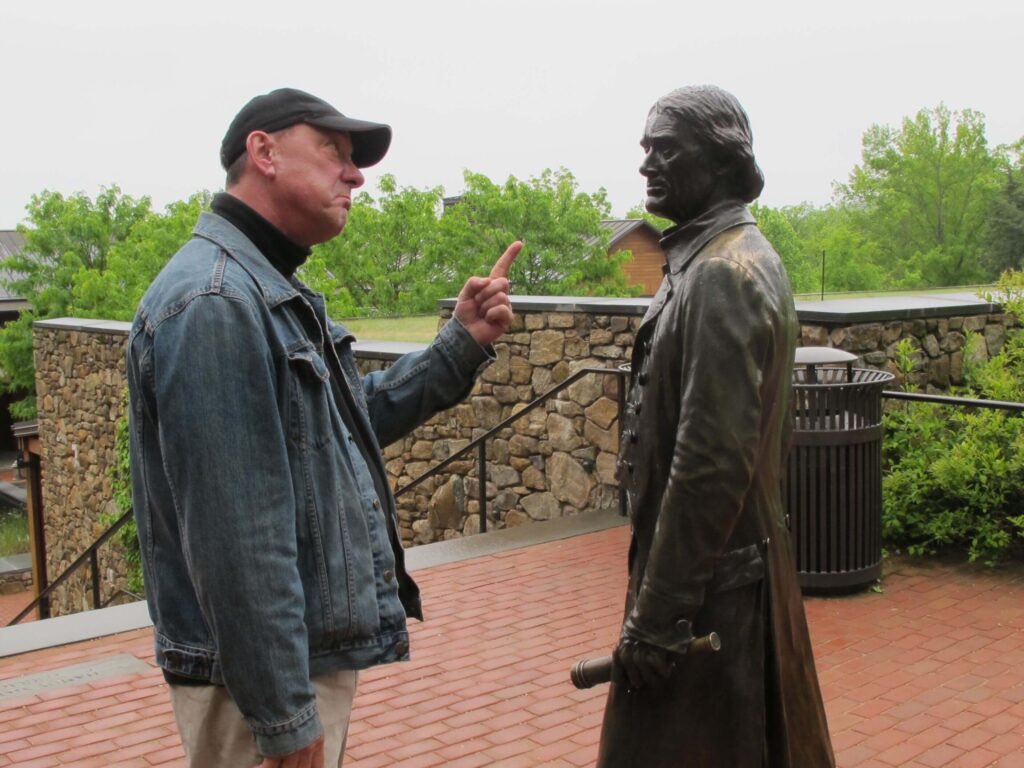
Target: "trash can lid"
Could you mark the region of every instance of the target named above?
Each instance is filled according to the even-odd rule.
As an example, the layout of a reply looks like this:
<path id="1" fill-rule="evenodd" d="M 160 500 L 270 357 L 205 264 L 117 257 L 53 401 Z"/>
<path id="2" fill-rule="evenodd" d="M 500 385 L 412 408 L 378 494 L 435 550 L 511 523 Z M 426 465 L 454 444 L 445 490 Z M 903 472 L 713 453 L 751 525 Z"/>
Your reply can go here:
<path id="1" fill-rule="evenodd" d="M 845 364 L 856 360 L 858 356 L 846 351 L 832 347 L 808 346 L 806 347 L 798 347 L 795 352 L 795 363 L 799 365 L 816 365 Z"/>

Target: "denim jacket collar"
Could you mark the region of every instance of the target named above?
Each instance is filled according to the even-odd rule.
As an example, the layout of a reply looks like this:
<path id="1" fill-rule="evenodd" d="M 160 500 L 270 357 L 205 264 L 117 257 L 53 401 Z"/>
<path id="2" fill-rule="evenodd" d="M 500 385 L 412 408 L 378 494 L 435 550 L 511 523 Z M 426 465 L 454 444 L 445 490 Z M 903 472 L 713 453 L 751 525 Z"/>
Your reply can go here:
<path id="1" fill-rule="evenodd" d="M 206 211 L 200 215 L 193 235 L 208 240 L 219 246 L 245 270 L 254 280 L 269 306 L 273 307 L 298 296 L 302 293 L 299 287 L 284 277 L 243 233 L 221 216 Z"/>

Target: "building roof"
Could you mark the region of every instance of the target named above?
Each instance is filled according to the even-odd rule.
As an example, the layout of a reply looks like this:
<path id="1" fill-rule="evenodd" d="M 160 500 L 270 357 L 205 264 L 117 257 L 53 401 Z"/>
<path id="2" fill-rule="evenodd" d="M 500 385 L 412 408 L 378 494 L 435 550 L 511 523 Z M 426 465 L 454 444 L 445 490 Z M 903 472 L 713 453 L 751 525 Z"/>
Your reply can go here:
<path id="1" fill-rule="evenodd" d="M 0 269 L 0 311 L 27 309 L 29 305 L 24 299 L 11 293 L 2 283 L 10 279 L 12 275 L 9 271 Z M 24 236 L 16 230 L 0 230 L 0 260 L 18 253 L 24 245 Z"/>
<path id="2" fill-rule="evenodd" d="M 655 237 L 660 239 L 661 235 L 660 231 L 644 219 L 606 219 L 601 221 L 601 227 L 610 232 L 610 238 L 608 244 L 609 250 L 619 241 L 627 235 L 639 229 L 648 229 Z M 592 244 L 596 242 L 596 238 L 588 238 L 587 243 Z"/>

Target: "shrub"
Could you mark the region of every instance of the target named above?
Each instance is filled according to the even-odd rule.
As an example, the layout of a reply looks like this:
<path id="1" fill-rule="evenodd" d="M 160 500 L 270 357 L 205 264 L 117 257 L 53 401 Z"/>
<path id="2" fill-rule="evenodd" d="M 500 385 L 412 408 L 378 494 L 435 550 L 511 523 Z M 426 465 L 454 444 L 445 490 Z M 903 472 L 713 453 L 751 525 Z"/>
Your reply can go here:
<path id="1" fill-rule="evenodd" d="M 883 534 L 889 544 L 906 548 L 912 554 L 929 554 L 948 549 L 966 548 L 969 560 L 994 564 L 1003 559 L 1024 557 L 1024 430 L 1024 416 L 1003 411 L 903 402 L 887 411 L 884 447 L 883 512 Z M 984 364 L 965 369 L 966 387 L 952 392 L 957 395 L 1018 402 L 1024 401 L 1024 332 L 1011 332 L 1003 349 Z M 1000 302 L 1019 317 L 1024 317 L 1024 273 L 1008 272 L 999 282 Z M 904 339 L 897 349 L 897 364 L 908 381 L 918 358 L 911 340 Z M 983 343 L 979 336 L 970 340 L 969 344 Z"/>

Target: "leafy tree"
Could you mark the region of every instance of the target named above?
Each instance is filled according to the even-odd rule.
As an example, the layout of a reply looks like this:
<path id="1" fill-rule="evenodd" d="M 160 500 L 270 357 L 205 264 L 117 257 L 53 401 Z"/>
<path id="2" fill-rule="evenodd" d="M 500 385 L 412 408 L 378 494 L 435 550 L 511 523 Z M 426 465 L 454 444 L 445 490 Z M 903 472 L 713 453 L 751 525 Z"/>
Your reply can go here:
<path id="1" fill-rule="evenodd" d="M 626 212 L 626 219 L 644 219 L 661 232 L 673 226 L 673 222 L 669 219 L 658 216 L 647 211 L 643 202 Z"/>
<path id="2" fill-rule="evenodd" d="M 302 277 L 309 285 L 327 296 L 333 314 L 337 316 L 368 315 L 392 315 L 404 312 L 432 311 L 439 295 L 435 289 L 427 258 L 428 251 L 438 236 L 438 220 L 443 192 L 441 187 L 422 190 L 399 186 L 392 175 L 385 175 L 379 180 L 380 196 L 376 201 L 367 193 L 362 193 L 355 199 L 344 235 L 314 248 L 312 256 L 302 268 Z"/>
<path id="3" fill-rule="evenodd" d="M 102 189 L 94 201 L 82 193 L 65 197 L 59 193 L 46 191 L 34 196 L 27 207 L 29 226 L 19 226 L 19 232 L 26 238 L 22 251 L 3 260 L 0 266 L 12 275 L 4 283 L 9 290 L 31 302 L 31 309 L 22 312 L 18 320 L 0 328 L 0 388 L 5 392 L 32 393 L 12 406 L 12 413 L 19 418 L 31 418 L 35 412 L 34 379 L 31 330 L 32 321 L 70 314 L 73 307 L 76 281 L 83 272 L 105 272 L 111 248 L 126 238 L 136 225 L 151 215 L 149 198 L 136 200 L 123 194 L 117 186 Z"/>
<path id="4" fill-rule="evenodd" d="M 838 187 L 839 201 L 865 214 L 855 220 L 865 235 L 879 245 L 879 264 L 896 284 L 907 287 L 968 284 L 988 278 L 980 262 L 985 225 L 998 182 L 996 160 L 986 144 L 984 115 L 972 110 L 952 111 L 942 104 L 934 109 L 923 109 L 913 118 L 906 118 L 898 129 L 874 124 L 863 136 L 862 164 L 854 168 L 847 184 Z"/>
<path id="5" fill-rule="evenodd" d="M 609 233 L 601 227 L 602 220 L 610 216 L 610 207 L 603 189 L 591 194 L 580 191 L 573 175 L 564 168 L 555 171 L 547 169 L 538 177 L 523 181 L 510 176 L 502 186 L 482 175 L 465 172 L 466 187 L 457 205 L 452 206 L 441 219 L 441 234 L 431 255 L 432 273 L 445 282 L 448 296 L 460 286 L 466 275 L 487 273 L 496 258 L 510 242 L 520 238 L 525 246 L 511 269 L 510 278 L 517 292 L 534 295 L 629 295 L 635 292 L 627 283 L 621 266 L 630 255 L 625 252 L 610 257 L 607 253 Z"/>
<path id="6" fill-rule="evenodd" d="M 813 255 L 798 235 L 785 209 L 776 209 L 755 203 L 750 208 L 757 221 L 759 229 L 780 256 L 788 274 L 792 290 L 796 292 L 810 292 L 819 288 L 819 271 L 814 262 Z"/>
<path id="7" fill-rule="evenodd" d="M 125 238 L 111 245 L 104 270 L 81 268 L 74 278 L 70 311 L 73 316 L 123 320 L 131 319 L 146 289 L 170 258 L 190 237 L 200 213 L 208 208 L 213 196 L 205 191 L 194 194 L 186 200 L 170 203 L 163 214 L 151 214 L 136 223 Z"/>
<path id="8" fill-rule="evenodd" d="M 883 289 L 887 284 L 887 273 L 879 265 L 880 257 L 878 244 L 866 234 L 861 219 L 864 215 L 862 211 L 838 204 L 817 208 L 806 204 L 781 209 L 802 245 L 803 269 L 814 275 L 810 283 L 810 292 L 868 291 Z"/>
<path id="9" fill-rule="evenodd" d="M 997 153 L 1003 184 L 994 200 L 989 218 L 986 242 L 987 246 L 982 257 L 982 263 L 989 271 L 1001 273 L 1007 269 L 1024 269 L 1024 137 L 1012 145 L 997 148 Z"/>

